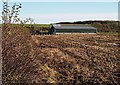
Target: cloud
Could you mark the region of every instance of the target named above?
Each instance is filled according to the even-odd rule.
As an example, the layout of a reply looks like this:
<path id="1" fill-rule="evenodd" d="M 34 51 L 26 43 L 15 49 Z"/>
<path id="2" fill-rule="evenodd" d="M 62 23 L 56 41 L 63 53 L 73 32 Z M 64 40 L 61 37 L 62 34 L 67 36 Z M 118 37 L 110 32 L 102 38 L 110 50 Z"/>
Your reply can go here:
<path id="1" fill-rule="evenodd" d="M 70 22 L 77 21 L 92 20 L 118 20 L 118 14 L 116 13 L 108 13 L 104 14 L 100 13 L 102 14 L 29 14 L 21 16 L 22 20 L 23 19 L 30 17 L 33 18 L 36 23 L 51 23 L 62 22 L 65 21 L 63 22 L 67 21 Z"/>

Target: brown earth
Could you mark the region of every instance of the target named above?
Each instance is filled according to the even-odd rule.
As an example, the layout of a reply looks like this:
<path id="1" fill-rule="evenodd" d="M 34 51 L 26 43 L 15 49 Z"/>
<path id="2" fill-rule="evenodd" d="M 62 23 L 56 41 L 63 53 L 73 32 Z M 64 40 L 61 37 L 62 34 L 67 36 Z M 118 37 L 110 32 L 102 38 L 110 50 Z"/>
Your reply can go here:
<path id="1" fill-rule="evenodd" d="M 27 32 L 26 31 L 24 32 L 20 30 L 16 29 L 15 29 L 11 31 L 3 32 L 3 46 L 2 44 L 3 51 L 2 56 L 3 54 L 3 83 L 70 83 L 91 84 L 115 84 L 119 85 L 120 83 L 120 57 L 119 50 L 120 50 L 119 46 L 120 42 L 118 36 L 114 35 L 108 35 L 86 34 L 80 34 L 48 35 L 31 35 Z"/>

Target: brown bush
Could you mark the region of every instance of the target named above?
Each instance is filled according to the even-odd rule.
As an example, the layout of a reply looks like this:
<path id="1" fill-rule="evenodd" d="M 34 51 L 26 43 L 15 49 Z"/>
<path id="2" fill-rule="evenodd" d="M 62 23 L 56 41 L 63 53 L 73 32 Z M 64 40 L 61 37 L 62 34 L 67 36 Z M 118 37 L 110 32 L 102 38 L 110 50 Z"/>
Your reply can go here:
<path id="1" fill-rule="evenodd" d="M 35 54 L 37 50 L 34 44 L 31 40 L 31 35 L 28 29 L 24 28 L 20 28 L 20 26 L 12 26 L 6 25 L 1 29 L 3 29 L 2 38 L 2 50 L 3 48 L 2 55 L 3 59 L 2 76 L 3 77 L 2 80 L 3 84 L 10 83 L 30 83 L 37 82 L 42 83 L 42 82 L 46 83 L 55 82 L 56 79 L 54 77 L 56 74 L 57 73 L 53 70 L 49 68 L 47 64 L 42 64 L 35 58 L 37 58 L 37 54 Z"/>
<path id="2" fill-rule="evenodd" d="M 35 67 L 30 65 L 32 64 L 29 62 L 33 61 L 27 56 L 30 56 L 30 52 L 31 48 L 30 44 L 31 36 L 29 32 L 28 30 L 27 32 L 27 29 L 20 28 L 19 26 L 15 27 L 9 26 L 10 25 L 6 25 L 1 29 L 3 29 L 2 38 L 2 45 L 3 53 L 2 51 L 3 61 L 3 83 L 8 83 L 12 82 L 21 81 L 21 82 L 27 79 L 25 75 L 28 75 L 23 73 L 30 70 L 26 69 L 25 69 L 27 65 L 27 68 L 31 67 L 33 68 Z"/>

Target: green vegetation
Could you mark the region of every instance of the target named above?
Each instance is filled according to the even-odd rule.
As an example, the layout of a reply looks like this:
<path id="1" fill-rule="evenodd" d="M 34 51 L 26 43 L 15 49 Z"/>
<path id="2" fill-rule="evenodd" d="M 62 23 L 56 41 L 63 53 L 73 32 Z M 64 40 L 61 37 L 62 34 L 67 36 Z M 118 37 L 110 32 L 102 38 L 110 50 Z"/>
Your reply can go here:
<path id="1" fill-rule="evenodd" d="M 89 26 L 91 26 L 89 25 L 96 27 L 98 32 L 97 34 L 104 34 L 117 35 L 119 34 L 118 29 L 118 23 L 115 21 L 109 21 L 95 22 L 93 21 L 92 23 L 88 24 L 85 25 Z M 48 30 L 50 26 L 50 24 L 24 24 L 24 26 L 20 24 L 11 24 L 9 25 L 17 27 L 18 26 L 22 28 L 30 30 L 31 32 L 35 31 L 44 32 L 48 32 Z M 0 25 L 1 27 L 1 23 Z"/>
<path id="2" fill-rule="evenodd" d="M 103 34 L 112 35 L 119 35 L 119 33 L 117 32 L 99 32 L 96 34 L 102 34 L 105 35 Z"/>
<path id="3" fill-rule="evenodd" d="M 118 22 L 114 21 L 105 21 L 101 22 L 94 22 L 90 24 L 98 29 L 98 32 L 111 32 L 109 33 L 114 32 L 118 32 Z"/>
<path id="4" fill-rule="evenodd" d="M 48 34 L 48 30 L 50 26 L 49 24 L 25 24 L 24 27 L 29 29 L 32 35 L 33 34 L 41 34 L 41 31 L 43 34 L 43 32 L 47 34 Z"/>
<path id="5" fill-rule="evenodd" d="M 31 24 L 33 25 L 29 24 L 28 24 L 23 25 L 27 28 L 34 29 L 32 30 L 37 30 L 42 31 L 40 30 L 47 31 L 50 25 L 48 24 Z"/>

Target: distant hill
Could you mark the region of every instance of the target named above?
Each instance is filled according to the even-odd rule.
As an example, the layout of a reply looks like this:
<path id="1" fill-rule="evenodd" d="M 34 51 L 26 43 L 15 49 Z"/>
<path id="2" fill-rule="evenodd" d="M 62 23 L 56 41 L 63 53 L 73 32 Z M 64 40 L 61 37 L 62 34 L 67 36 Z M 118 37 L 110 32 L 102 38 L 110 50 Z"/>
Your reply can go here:
<path id="1" fill-rule="evenodd" d="M 114 23 L 118 23 L 118 21 L 102 21 L 98 20 L 94 21 L 90 20 L 92 21 L 81 21 L 69 22 L 59 22 L 55 24 L 91 24 L 96 23 L 105 24 Z"/>

